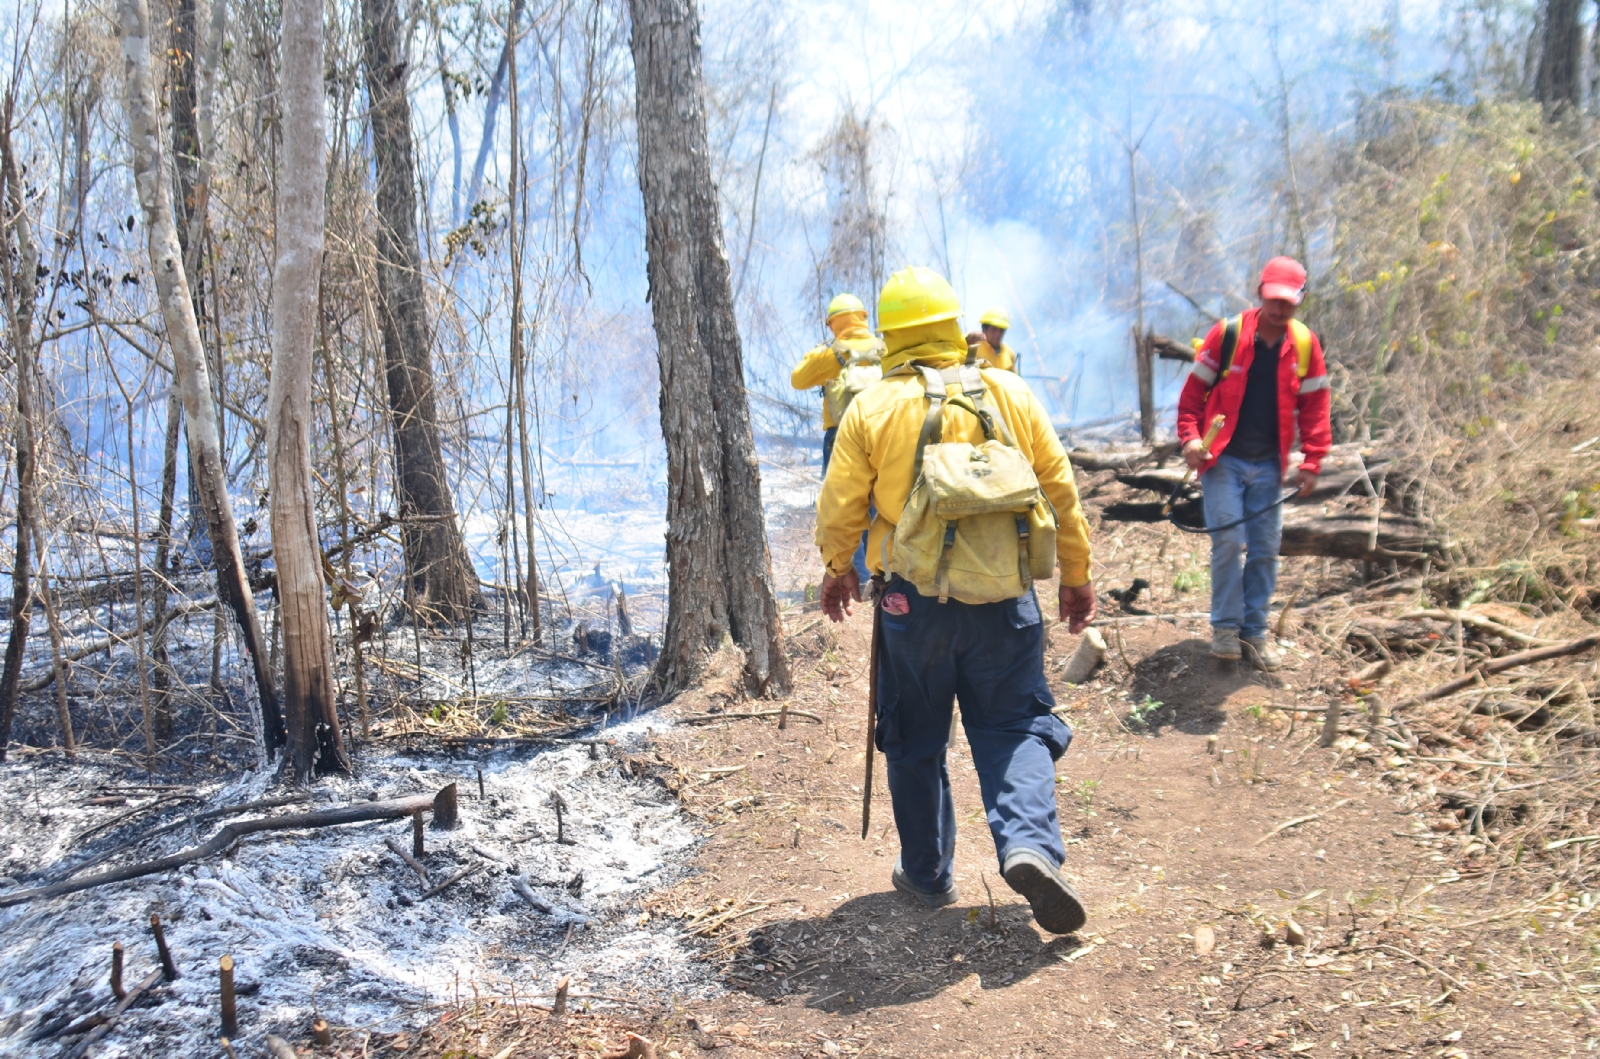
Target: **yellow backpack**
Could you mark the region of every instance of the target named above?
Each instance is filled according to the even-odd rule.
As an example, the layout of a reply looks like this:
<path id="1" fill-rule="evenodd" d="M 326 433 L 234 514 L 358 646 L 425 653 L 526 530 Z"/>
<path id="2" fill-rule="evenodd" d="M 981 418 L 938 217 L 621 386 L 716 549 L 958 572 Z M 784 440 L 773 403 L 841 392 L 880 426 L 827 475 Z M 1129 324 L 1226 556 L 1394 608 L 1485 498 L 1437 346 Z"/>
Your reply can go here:
<path id="1" fill-rule="evenodd" d="M 832 344 L 831 349 L 841 368 L 840 374 L 823 385 L 823 395 L 833 422 L 838 424 L 855 396 L 883 377 L 880 365 L 884 347 L 882 340 L 874 337 L 871 341 L 838 339 Z"/>
<path id="2" fill-rule="evenodd" d="M 970 365 L 940 371 L 926 365 L 911 365 L 922 375 L 929 404 L 913 464 L 913 486 L 893 534 L 893 553 L 886 558 L 885 569 L 906 579 L 923 595 L 975 604 L 997 602 L 1022 596 L 1035 581 L 1051 578 L 1055 571 L 1057 516 L 1023 453 L 1014 445 L 1004 422 L 984 404 L 985 388 L 978 369 Z M 979 420 L 986 439 L 980 446 L 965 442 L 941 442 L 943 409 L 946 402 L 966 410 Z M 961 385 L 961 395 L 947 396 L 948 384 Z"/>

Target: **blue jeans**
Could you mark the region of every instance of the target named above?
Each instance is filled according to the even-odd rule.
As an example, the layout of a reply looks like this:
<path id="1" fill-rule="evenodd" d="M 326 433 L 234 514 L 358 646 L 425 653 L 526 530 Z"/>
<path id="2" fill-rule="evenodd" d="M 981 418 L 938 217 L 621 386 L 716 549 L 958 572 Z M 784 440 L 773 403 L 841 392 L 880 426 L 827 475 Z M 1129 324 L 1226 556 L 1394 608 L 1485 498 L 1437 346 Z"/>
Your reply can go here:
<path id="1" fill-rule="evenodd" d="M 865 531 L 853 557 L 853 564 L 858 576 L 859 581 L 862 586 L 866 585 L 871 575 L 866 562 L 866 550 L 868 535 Z M 837 433 L 837 426 L 824 430 L 822 452 L 822 476 L 825 480 Z M 875 517 L 875 506 L 869 505 L 869 518 Z"/>
<path id="2" fill-rule="evenodd" d="M 906 615 L 882 612 L 876 744 L 885 756 L 894 817 L 901 844 L 901 866 L 916 887 L 933 894 L 951 887 L 956 825 L 946 756 L 954 700 L 958 697 L 992 837 L 1001 863 L 1012 848 L 1033 848 L 1060 865 L 1065 856 L 1057 815 L 1054 763 L 1069 746 L 1073 732 L 1051 712 L 1056 705 L 1043 671 L 1044 636 L 1035 594 L 1000 603 L 973 605 L 924 597 L 898 576 L 889 582 L 884 599 L 903 594 L 910 608 Z"/>
<path id="3" fill-rule="evenodd" d="M 1242 525 L 1211 534 L 1211 626 L 1236 628 L 1242 636 L 1264 637 L 1268 624 L 1268 607 L 1275 587 L 1281 531 L 1281 507 L 1275 507 Z M 1224 525 L 1275 503 L 1283 492 L 1280 460 L 1249 461 L 1223 454 L 1202 477 L 1204 514 L 1207 525 Z"/>

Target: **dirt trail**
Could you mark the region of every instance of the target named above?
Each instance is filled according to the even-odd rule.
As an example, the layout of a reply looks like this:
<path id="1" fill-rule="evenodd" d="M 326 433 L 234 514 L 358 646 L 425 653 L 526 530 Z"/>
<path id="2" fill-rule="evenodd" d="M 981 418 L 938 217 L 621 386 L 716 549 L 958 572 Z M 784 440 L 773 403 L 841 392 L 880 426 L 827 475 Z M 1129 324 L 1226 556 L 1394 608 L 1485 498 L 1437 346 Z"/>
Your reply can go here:
<path id="1" fill-rule="evenodd" d="M 678 917 L 723 968 L 730 995 L 629 1025 L 654 1036 L 665 1059 L 702 1054 L 957 1056 L 1198 1056 L 1266 1051 L 1288 1055 L 1556 1056 L 1591 1051 L 1598 1040 L 1577 961 L 1584 955 L 1587 902 L 1542 878 L 1491 871 L 1410 769 L 1351 733 L 1327 750 L 1316 744 L 1323 706 L 1342 691 L 1342 675 L 1316 655 L 1295 649 L 1277 682 L 1207 656 L 1204 621 L 1136 623 L 1106 630 L 1113 655 L 1086 686 L 1054 686 L 1077 737 L 1058 767 L 1059 806 L 1069 854 L 1064 869 L 1089 903 L 1090 923 L 1080 936 L 1052 937 L 1034 927 L 1026 904 L 1000 881 L 966 742 L 958 737 L 950 756 L 959 824 L 956 906 L 929 913 L 893 892 L 888 879 L 898 849 L 879 765 L 870 837 L 859 839 L 868 613 L 830 629 L 811 604 L 789 618 L 799 684 L 789 706 L 821 721 L 753 719 L 665 729 L 632 767 L 670 786 L 709 829 L 692 877 L 651 899 L 652 914 Z M 665 711 L 678 718 L 724 707 L 739 711 L 731 663 Z M 1139 528 L 1147 548 L 1104 548 L 1103 586 L 1129 582 L 1133 555 L 1168 554 L 1160 529 Z M 1077 640 L 1059 626 L 1051 629 L 1046 667 L 1054 674 Z M 1161 611 L 1203 609 L 1193 593 L 1151 603 Z M 1174 553 L 1160 586 L 1193 557 Z M 1291 919 L 1300 940 L 1285 943 Z"/>

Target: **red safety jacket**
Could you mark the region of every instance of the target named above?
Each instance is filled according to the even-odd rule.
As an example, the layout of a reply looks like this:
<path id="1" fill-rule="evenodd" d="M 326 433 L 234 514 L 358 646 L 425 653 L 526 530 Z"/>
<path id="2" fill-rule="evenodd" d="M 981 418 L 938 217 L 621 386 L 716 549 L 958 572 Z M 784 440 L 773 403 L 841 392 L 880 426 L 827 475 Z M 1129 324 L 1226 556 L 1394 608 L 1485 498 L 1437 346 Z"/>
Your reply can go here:
<path id="1" fill-rule="evenodd" d="M 1233 436 L 1254 356 L 1258 309 L 1251 309 L 1241 314 L 1234 351 L 1227 372 L 1220 378 L 1225 321 L 1214 324 L 1199 351 L 1178 403 L 1177 430 L 1180 445 L 1201 437 L 1217 413 L 1227 417 L 1202 470 L 1210 470 Z M 1309 357 L 1303 361 L 1295 339 L 1295 327 L 1287 329 L 1279 350 L 1278 391 L 1280 450 L 1283 471 L 1287 472 L 1289 455 L 1295 446 L 1297 428 L 1304 459 L 1301 469 L 1319 474 L 1321 461 L 1331 447 L 1329 382 L 1320 341 L 1306 328 L 1303 333 L 1309 337 Z"/>

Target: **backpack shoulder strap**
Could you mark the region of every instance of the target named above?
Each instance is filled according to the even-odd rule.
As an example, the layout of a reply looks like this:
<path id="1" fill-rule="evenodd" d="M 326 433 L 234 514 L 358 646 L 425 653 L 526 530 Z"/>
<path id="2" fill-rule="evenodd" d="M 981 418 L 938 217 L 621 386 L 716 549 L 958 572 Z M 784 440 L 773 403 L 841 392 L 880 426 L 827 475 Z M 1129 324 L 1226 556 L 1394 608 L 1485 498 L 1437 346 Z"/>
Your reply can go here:
<path id="1" fill-rule="evenodd" d="M 1290 319 L 1289 328 L 1297 350 L 1297 377 L 1302 380 L 1306 378 L 1310 369 L 1312 350 L 1312 334 L 1309 328 L 1298 320 Z"/>
<path id="2" fill-rule="evenodd" d="M 1217 377 L 1219 382 L 1228 373 L 1236 352 L 1242 321 L 1242 315 L 1236 315 L 1226 320 L 1223 333 L 1220 354 L 1220 364 Z"/>
<path id="3" fill-rule="evenodd" d="M 928 444 L 939 442 L 942 436 L 942 411 L 946 395 L 944 379 L 938 370 L 924 364 L 914 364 L 923 379 L 928 406 L 915 451 L 911 481 L 913 486 L 921 476 L 925 448 Z"/>

